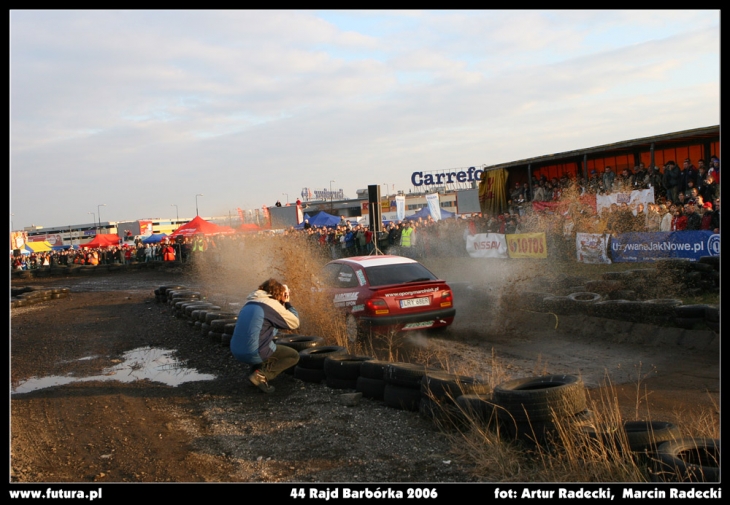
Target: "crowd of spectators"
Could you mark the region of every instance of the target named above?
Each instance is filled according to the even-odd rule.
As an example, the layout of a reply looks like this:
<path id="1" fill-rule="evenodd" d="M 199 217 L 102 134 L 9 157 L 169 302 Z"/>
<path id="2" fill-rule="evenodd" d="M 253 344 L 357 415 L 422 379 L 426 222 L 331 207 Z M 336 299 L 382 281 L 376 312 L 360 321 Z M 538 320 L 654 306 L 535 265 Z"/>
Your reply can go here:
<path id="1" fill-rule="evenodd" d="M 303 236 L 315 244 L 328 259 L 370 254 L 377 248 L 380 252 L 418 258 L 436 256 L 467 256 L 463 241 L 468 234 L 545 232 L 554 253 L 559 254 L 574 241 L 575 233 L 608 233 L 707 230 L 720 233 L 720 212 L 719 159 L 713 156 L 709 167 L 700 159 L 696 169 L 688 158 L 680 169 L 673 161 L 666 162 L 663 173 L 658 167 L 647 168 L 641 163 L 632 170 L 625 168 L 617 176 L 609 166 L 599 175 L 593 169 L 588 180 L 564 175 L 560 178 L 534 177 L 532 181 L 533 196 L 528 183 L 517 183 L 510 193 L 506 212 L 498 214 L 474 214 L 467 218 L 434 221 L 431 217 L 387 223 L 382 231 L 376 234 L 368 226 L 352 223 L 343 217 L 335 227 L 315 227 L 306 222 L 301 229 L 289 228 L 282 233 L 282 237 Z M 200 235 L 173 242 L 147 244 L 137 241 L 134 245 L 107 248 L 55 251 L 10 258 L 13 269 L 29 269 L 57 265 L 97 265 L 155 261 L 189 261 L 199 254 L 214 256 L 229 247 L 242 248 L 242 242 L 260 239 L 261 235 L 238 234 L 229 236 L 205 237 Z M 580 197 L 587 194 L 607 194 L 645 189 L 654 188 L 655 201 L 630 207 L 627 203 L 613 204 L 598 213 L 594 206 L 582 203 Z M 534 211 L 531 202 L 562 202 L 566 204 L 558 211 Z"/>

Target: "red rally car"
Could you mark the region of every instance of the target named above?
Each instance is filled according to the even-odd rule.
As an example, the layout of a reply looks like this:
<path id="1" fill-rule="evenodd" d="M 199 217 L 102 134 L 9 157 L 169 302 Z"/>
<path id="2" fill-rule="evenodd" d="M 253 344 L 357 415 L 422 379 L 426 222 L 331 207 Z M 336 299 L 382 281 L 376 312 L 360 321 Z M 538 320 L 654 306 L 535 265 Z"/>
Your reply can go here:
<path id="1" fill-rule="evenodd" d="M 348 338 L 352 341 L 372 331 L 383 333 L 391 331 L 406 331 L 445 328 L 452 324 L 456 312 L 453 303 L 453 293 L 449 286 L 417 261 L 404 257 L 388 255 L 348 257 L 332 261 L 325 266 L 321 279 L 327 287 L 327 292 L 332 294 L 334 306 L 346 309 Z"/>

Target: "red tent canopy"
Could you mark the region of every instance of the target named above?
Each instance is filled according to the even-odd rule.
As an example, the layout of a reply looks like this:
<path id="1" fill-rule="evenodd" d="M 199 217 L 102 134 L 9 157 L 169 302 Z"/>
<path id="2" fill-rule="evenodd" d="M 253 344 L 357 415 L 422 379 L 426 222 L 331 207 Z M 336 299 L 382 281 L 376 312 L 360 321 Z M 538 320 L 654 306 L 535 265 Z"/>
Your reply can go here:
<path id="1" fill-rule="evenodd" d="M 87 243 L 80 246 L 83 248 L 100 248 L 114 246 L 118 246 L 120 242 L 120 237 L 115 234 L 97 234 L 94 239 Z"/>
<path id="2" fill-rule="evenodd" d="M 174 238 L 178 236 L 189 237 L 200 234 L 204 235 L 229 234 L 235 233 L 235 230 L 226 226 L 220 226 L 202 219 L 200 216 L 197 216 L 189 222 L 181 226 L 167 238 Z"/>

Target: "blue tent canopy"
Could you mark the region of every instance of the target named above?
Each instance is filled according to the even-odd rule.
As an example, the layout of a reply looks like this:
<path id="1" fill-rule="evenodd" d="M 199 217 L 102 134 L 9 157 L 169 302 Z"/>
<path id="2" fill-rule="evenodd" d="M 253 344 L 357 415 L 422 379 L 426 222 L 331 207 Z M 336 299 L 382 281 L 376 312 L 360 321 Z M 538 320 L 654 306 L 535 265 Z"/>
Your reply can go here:
<path id="1" fill-rule="evenodd" d="M 425 206 L 415 213 L 409 216 L 406 216 L 406 220 L 415 220 L 420 218 L 427 219 L 431 216 L 428 206 Z M 446 219 L 455 217 L 455 213 L 447 211 L 442 208 L 441 211 L 441 219 Z"/>
<path id="2" fill-rule="evenodd" d="M 310 225 L 320 227 L 331 227 L 336 226 L 340 223 L 340 218 L 336 216 L 331 215 L 324 211 L 319 212 L 311 217 L 305 215 L 305 219 L 308 219 Z M 303 228 L 303 222 L 295 227 L 299 229 Z"/>
<path id="3" fill-rule="evenodd" d="M 158 243 L 160 242 L 167 237 L 167 235 L 163 233 L 159 233 L 161 234 L 153 234 L 147 237 L 142 240 L 142 243 L 147 244 L 154 243 Z"/>

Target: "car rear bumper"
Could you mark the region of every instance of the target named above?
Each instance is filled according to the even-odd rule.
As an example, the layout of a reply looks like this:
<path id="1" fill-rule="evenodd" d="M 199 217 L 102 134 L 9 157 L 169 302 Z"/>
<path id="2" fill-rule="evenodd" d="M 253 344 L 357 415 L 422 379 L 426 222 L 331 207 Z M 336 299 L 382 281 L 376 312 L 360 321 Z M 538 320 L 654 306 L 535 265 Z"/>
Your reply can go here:
<path id="1" fill-rule="evenodd" d="M 451 324 L 456 313 L 455 307 L 454 308 L 443 309 L 421 313 L 405 314 L 382 316 L 362 316 L 358 319 L 363 323 L 372 327 L 379 326 L 398 326 L 406 324 L 430 321 L 435 321 L 434 326 L 441 326 Z"/>

